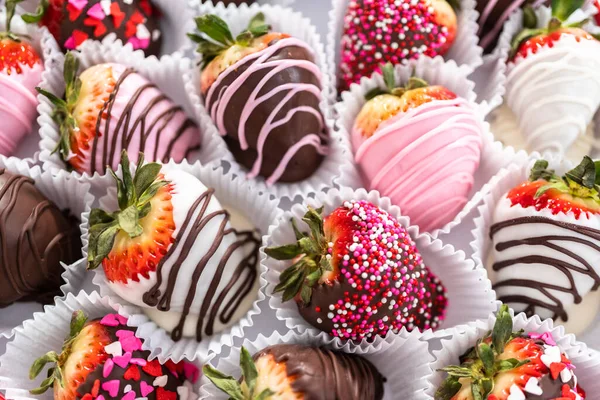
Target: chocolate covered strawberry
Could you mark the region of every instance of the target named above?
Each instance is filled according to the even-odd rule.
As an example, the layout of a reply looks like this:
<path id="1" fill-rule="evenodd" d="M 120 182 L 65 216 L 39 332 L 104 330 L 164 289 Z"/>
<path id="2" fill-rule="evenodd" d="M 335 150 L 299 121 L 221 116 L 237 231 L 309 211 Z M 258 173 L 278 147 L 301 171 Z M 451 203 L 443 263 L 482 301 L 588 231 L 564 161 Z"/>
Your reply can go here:
<path id="1" fill-rule="evenodd" d="M 523 29 L 515 35 L 512 44 L 513 52 L 508 67 L 506 100 L 508 105 L 516 115 L 522 135 L 525 140 L 527 149 L 531 151 L 549 151 L 561 153 L 567 151 L 586 130 L 600 106 L 600 42 L 583 28 L 585 21 L 573 22 L 573 15 L 580 10 L 585 0 L 558 0 L 552 2 L 552 18 L 546 26 L 541 26 L 534 11 L 524 13 Z"/>
<path id="2" fill-rule="evenodd" d="M 16 5 L 23 0 L 8 0 L 6 4 L 6 21 L 3 32 L 0 31 L 0 121 L 0 154 L 6 156 L 12 156 L 17 147 L 24 137 L 31 133 L 36 115 L 38 102 L 35 87 L 39 85 L 44 67 L 39 55 L 32 45 L 28 42 L 27 38 L 11 32 L 11 22 L 14 16 Z"/>
<path id="3" fill-rule="evenodd" d="M 415 245 L 405 228 L 387 212 L 366 201 L 348 201 L 323 219 L 322 210 L 309 209 L 303 219 L 310 229 L 309 233 L 300 232 L 294 225 L 297 243 L 265 249 L 268 256 L 280 260 L 293 260 L 294 264 L 281 273 L 275 293 L 281 292 L 284 302 L 295 298 L 300 313 L 310 324 L 336 337 L 359 341 L 363 339 L 374 340 L 376 336 L 384 336 L 390 331 L 396 332 L 405 326 L 408 330 L 436 328 L 444 318 L 447 301 L 443 286 L 425 265 Z"/>
<path id="4" fill-rule="evenodd" d="M 29 23 L 37 23 L 41 26 L 46 26 L 64 51 L 78 49 L 85 40 L 103 40 L 107 35 L 114 34 L 125 43 L 131 44 L 134 49 L 141 49 L 148 55 L 159 55 L 162 39 L 160 28 L 160 11 L 152 4 L 151 0 L 39 0 L 35 15 L 26 15 L 22 18 Z"/>
<path id="5" fill-rule="evenodd" d="M 377 88 L 366 94 L 367 101 L 356 118 L 351 137 L 356 162 L 360 168 L 365 183 L 368 188 L 377 190 L 392 200 L 423 231 L 431 231 L 441 228 L 454 219 L 467 202 L 474 180 L 474 174 L 479 165 L 482 145 L 483 127 L 475 106 L 441 85 L 430 85 L 423 79 L 412 77 L 403 86 L 397 83 L 394 68 L 390 63 L 383 66 L 384 88 Z"/>
<path id="6" fill-rule="evenodd" d="M 90 67 L 78 76 L 79 62 L 74 53 L 67 53 L 64 67 L 64 76 L 66 87 L 64 100 L 47 91 L 37 89 L 54 104 L 53 119 L 58 126 L 59 136 L 55 151 L 59 154 L 62 160 L 77 172 L 92 174 L 96 173 L 105 174 L 107 166 L 116 169 L 119 162 L 119 156 L 123 150 L 131 154 L 145 153 L 148 160 L 166 162 L 172 159 L 179 163 L 200 146 L 200 132 L 195 122 L 187 117 L 182 107 L 174 103 L 153 84 L 133 69 L 120 64 L 112 63 L 100 64 Z"/>
<path id="7" fill-rule="evenodd" d="M 293 344 L 277 344 L 264 349 L 253 356 L 242 346 L 240 356 L 240 367 L 243 375 L 240 380 L 226 375 L 207 364 L 203 368 L 203 373 L 216 386 L 233 399 L 242 400 L 292 400 L 324 400 L 333 399 L 356 400 L 379 400 L 383 398 L 384 386 L 384 378 L 372 363 L 360 356 L 313 346 Z"/>
<path id="8" fill-rule="evenodd" d="M 252 178 L 261 175 L 269 186 L 277 182 L 297 182 L 310 177 L 319 167 L 328 151 L 328 133 L 320 106 L 322 73 L 315 61 L 314 53 L 307 43 L 284 33 L 272 32 L 261 12 L 251 20 L 247 29 L 235 38 L 226 23 L 215 15 L 205 15 L 196 19 L 198 33 L 190 34 L 191 39 L 199 43 L 198 52 L 202 55 L 201 92 L 207 110 L 237 161 L 249 170 L 248 176 Z"/>
<path id="9" fill-rule="evenodd" d="M 580 332 L 594 319 L 598 310 L 595 300 L 600 283 L 598 264 L 600 257 L 600 196 L 599 192 L 600 176 L 596 172 L 597 164 L 586 156 L 581 164 L 561 177 L 548 168 L 548 162 L 539 159 L 533 167 L 529 180 L 514 188 L 501 198 L 495 209 L 489 234 L 493 244 L 492 261 L 489 266 L 491 278 L 499 298 L 519 312 L 524 311 L 530 316 L 536 314 L 543 318 L 552 318 L 567 322 L 568 330 Z M 592 296 L 592 302 L 584 301 Z"/>
<path id="10" fill-rule="evenodd" d="M 347 91 L 352 83 L 358 83 L 362 77 L 370 77 L 374 72 L 378 72 L 381 65 L 386 63 L 399 64 L 424 56 L 432 57 L 445 54 L 453 44 L 457 30 L 457 12 L 460 5 L 457 0 L 385 0 L 381 1 L 369 0 L 350 1 L 344 21 L 344 30 L 341 42 L 341 58 L 338 85 L 339 91 Z"/>
<path id="11" fill-rule="evenodd" d="M 259 238 L 256 231 L 238 231 L 231 226 L 228 212 L 221 206 L 212 189 L 206 187 L 195 177 L 170 165 L 144 164 L 142 155 L 135 173 L 131 174 L 127 153 L 123 151 L 121 161 L 122 179 L 110 170 L 116 180 L 117 198 L 109 194 L 101 203 L 111 209 L 93 209 L 91 213 L 88 256 L 89 268 L 94 269 L 102 265 L 108 286 L 125 300 L 145 308 L 145 312 L 160 326 L 171 332 L 172 339 L 178 340 L 184 337 L 194 337 L 199 341 L 237 322 L 250 308 L 257 295 Z"/>
<path id="12" fill-rule="evenodd" d="M 199 371 L 194 365 L 183 361 L 177 364 L 171 361 L 162 364 L 156 359 L 150 361 L 150 351 L 142 351 L 142 340 L 135 335 L 135 328 L 127 327 L 127 319 L 117 314 L 109 314 L 100 319 L 88 320 L 82 311 L 75 311 L 72 316 L 69 333 L 60 353 L 49 352 L 34 362 L 30 371 L 30 379 L 35 379 L 49 365 L 46 378 L 38 389 L 31 390 L 31 394 L 41 394 L 53 387 L 55 400 L 84 400 L 118 398 L 129 400 L 144 398 L 151 400 L 172 399 L 193 400 L 197 398 L 193 391 L 192 385 L 198 379 Z"/>
<path id="13" fill-rule="evenodd" d="M 498 313 L 493 331 L 477 341 L 476 345 L 460 357 L 460 365 L 442 368 L 448 375 L 434 395 L 434 400 L 511 400 L 515 399 L 582 400 L 586 399 L 585 392 L 577 385 L 577 379 L 574 373 L 575 367 L 557 345 L 549 332 L 541 334 L 535 333 L 513 332 L 513 322 L 507 306 L 503 305 Z"/>

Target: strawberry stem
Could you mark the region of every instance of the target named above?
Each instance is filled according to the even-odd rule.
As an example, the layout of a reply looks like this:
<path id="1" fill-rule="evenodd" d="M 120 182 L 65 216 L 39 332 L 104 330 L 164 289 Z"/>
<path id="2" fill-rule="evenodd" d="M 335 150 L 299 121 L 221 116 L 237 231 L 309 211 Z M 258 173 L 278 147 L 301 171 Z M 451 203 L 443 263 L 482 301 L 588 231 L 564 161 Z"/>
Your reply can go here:
<path id="1" fill-rule="evenodd" d="M 24 14 L 21 18 L 27 23 L 37 23 L 41 21 L 45 14 L 49 6 L 49 0 L 40 0 L 40 1 L 36 10 L 34 14 Z"/>
<path id="2" fill-rule="evenodd" d="M 405 85 L 406 86 L 400 86 L 395 77 L 395 70 L 393 65 L 389 62 L 381 67 L 382 74 L 386 88 L 387 89 L 376 88 L 368 92 L 365 96 L 367 101 L 384 94 L 393 95 L 398 97 L 402 97 L 407 92 L 411 90 L 422 88 L 429 86 L 428 82 L 423 79 L 414 76 L 414 71 L 413 75 Z"/>

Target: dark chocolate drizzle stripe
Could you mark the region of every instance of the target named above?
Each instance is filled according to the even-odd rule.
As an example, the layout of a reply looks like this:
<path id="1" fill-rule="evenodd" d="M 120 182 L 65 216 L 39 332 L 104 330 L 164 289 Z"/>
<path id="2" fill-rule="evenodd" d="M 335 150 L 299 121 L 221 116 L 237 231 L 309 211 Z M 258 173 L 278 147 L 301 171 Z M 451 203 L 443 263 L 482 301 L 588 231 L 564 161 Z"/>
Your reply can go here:
<path id="1" fill-rule="evenodd" d="M 153 132 L 157 130 L 153 160 L 160 161 L 164 163 L 168 162 L 174 145 L 183 135 L 187 129 L 197 125 L 188 117 L 177 130 L 174 136 L 169 142 L 167 149 L 163 157 L 159 159 L 158 151 L 161 135 L 167 126 L 178 113 L 184 112 L 181 106 L 173 105 L 162 113 L 153 121 L 148 121 L 150 112 L 161 102 L 170 102 L 169 97 L 163 94 L 157 96 L 150 100 L 141 113 L 136 117 L 133 110 L 145 91 L 156 88 L 156 85 L 149 83 L 141 87 L 131 96 L 118 121 L 109 146 L 109 132 L 112 119 L 112 110 L 122 85 L 126 78 L 137 72 L 132 68 L 128 68 L 121 75 L 115 85 L 114 89 L 100 111 L 97 120 L 92 147 L 91 164 L 91 172 L 104 171 L 105 165 L 113 165 L 120 156 L 117 145 L 120 136 L 120 145 L 122 149 L 127 149 L 129 153 L 136 154 L 140 152 L 145 152 L 147 140 Z M 128 149 L 139 126 L 141 130 L 140 142 L 137 150 Z M 104 143 L 101 165 L 97 167 L 97 152 L 98 142 L 102 136 Z M 193 151 L 198 150 L 200 145 L 189 149 L 186 157 Z M 103 121 L 104 119 L 104 129 L 102 130 Z M 105 113 L 107 118 L 102 118 Z"/>
<path id="2" fill-rule="evenodd" d="M 184 325 L 196 295 L 197 285 L 201 279 L 203 283 L 210 281 L 208 289 L 198 313 L 198 322 L 196 330 L 196 340 L 201 341 L 203 332 L 209 336 L 213 334 L 215 320 L 218 316 L 220 322 L 224 324 L 228 323 L 243 300 L 250 292 L 257 276 L 258 251 L 260 244 L 253 231 L 243 231 L 239 232 L 232 228 L 226 228 L 230 215 L 224 210 L 216 211 L 206 215 L 207 210 L 214 193 L 214 189 L 207 189 L 194 203 L 188 212 L 185 220 L 173 244 L 157 266 L 157 283 L 142 297 L 145 303 L 162 311 L 169 311 L 177 279 L 189 279 L 192 283 L 184 304 L 182 315 L 178 324 L 171 334 L 172 339 L 177 341 L 182 338 Z M 217 233 L 206 240 L 213 240 L 211 247 L 198 263 L 191 277 L 180 276 L 181 266 L 188 256 L 198 236 L 209 222 L 216 218 L 222 218 Z M 220 284 L 227 264 L 230 258 L 237 250 L 242 249 L 249 244 L 253 244 L 252 251 L 247 254 L 237 266 L 231 279 L 220 293 L 216 293 Z M 225 252 L 222 258 L 218 262 L 218 267 L 212 277 L 202 277 L 203 272 L 227 235 L 235 235 L 238 239 Z M 163 281 L 163 269 L 164 263 L 180 250 L 167 279 L 167 287 L 164 294 L 159 291 Z M 239 286 L 235 295 L 225 304 L 225 299 L 236 286 Z M 207 316 L 208 320 L 204 329 L 202 324 Z M 215 297 L 215 302 L 210 306 Z"/>
<path id="3" fill-rule="evenodd" d="M 597 290 L 600 286 L 600 277 L 589 262 L 579 255 L 562 246 L 559 242 L 568 242 L 582 244 L 600 253 L 600 246 L 592 241 L 600 241 L 600 230 L 574 224 L 553 220 L 545 217 L 531 216 L 504 221 L 493 225 L 490 230 L 490 239 L 503 229 L 524 224 L 546 224 L 555 226 L 566 230 L 565 235 L 548 235 L 496 243 L 495 249 L 500 252 L 519 246 L 543 246 L 563 254 L 576 262 L 574 263 L 547 256 L 533 255 L 495 262 L 492 267 L 495 272 L 519 264 L 543 264 L 556 268 L 564 274 L 569 283 L 569 287 L 545 283 L 529 279 L 510 279 L 497 282 L 494 288 L 511 286 L 536 289 L 550 301 L 546 302 L 523 295 L 514 295 L 500 296 L 500 300 L 506 303 L 523 303 L 528 306 L 524 311 L 530 316 L 535 314 L 536 307 L 546 309 L 553 313 L 554 320 L 559 317 L 565 321 L 569 319 L 563 304 L 556 296 L 552 295 L 551 290 L 571 294 L 574 299 L 574 303 L 578 304 L 583 300 L 575 284 L 574 273 L 579 273 L 587 276 L 594 280 L 593 291 Z M 589 240 L 576 236 L 568 236 L 568 233 L 575 233 L 589 238 Z"/>

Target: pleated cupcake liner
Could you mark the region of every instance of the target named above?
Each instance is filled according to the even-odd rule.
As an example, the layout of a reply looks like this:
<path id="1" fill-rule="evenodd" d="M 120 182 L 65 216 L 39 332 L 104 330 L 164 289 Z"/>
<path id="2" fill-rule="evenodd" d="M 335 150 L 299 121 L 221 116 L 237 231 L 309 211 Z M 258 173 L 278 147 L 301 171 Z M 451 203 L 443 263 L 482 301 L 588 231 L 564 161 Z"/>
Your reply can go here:
<path id="1" fill-rule="evenodd" d="M 65 177 L 55 176 L 48 172 L 44 172 L 39 166 L 33 166 L 26 160 L 20 160 L 12 157 L 10 158 L 0 158 L 0 167 L 12 173 L 22 175 L 33 179 L 36 188 L 57 206 L 60 210 L 69 210 L 70 214 L 78 218 L 83 214 L 90 211 L 94 198 L 89 192 L 89 185 L 80 183 L 76 180 Z M 18 302 L 3 309 L 0 313 L 0 336 L 10 337 L 13 333 L 13 329 L 25 319 L 30 317 L 33 312 L 41 309 L 42 305 L 31 302 L 22 303 Z M 83 240 L 84 231 L 87 231 L 87 220 L 80 220 L 79 226 Z M 62 286 L 61 289 L 65 295 L 66 286 Z M 63 280 L 67 276 L 63 274 Z M 65 285 L 69 283 L 65 280 Z M 63 264 L 66 270 L 67 266 Z"/>
<path id="2" fill-rule="evenodd" d="M 7 400 L 36 400 L 45 399 L 49 400 L 54 398 L 52 389 L 41 395 L 31 395 L 28 390 L 38 387 L 43 379 L 43 374 L 34 380 L 29 380 L 29 369 L 35 360 L 49 351 L 61 351 L 65 339 L 69 334 L 69 329 L 72 313 L 79 310 L 83 311 L 89 319 L 100 318 L 107 314 L 116 313 L 129 319 L 128 326 L 137 326 L 132 323 L 131 313 L 136 311 L 135 307 L 124 306 L 109 297 L 102 297 L 98 292 L 87 293 L 83 291 L 75 295 L 70 292 L 65 298 L 57 300 L 55 305 L 46 306 L 43 312 L 35 313 L 32 318 L 16 329 L 14 337 L 7 345 L 7 352 L 0 357 L 0 389 L 5 391 Z M 200 380 L 194 386 L 195 391 L 199 394 Z M 207 358 L 201 362 L 208 362 L 211 358 Z M 200 368 L 200 362 L 194 363 Z"/>
<path id="3" fill-rule="evenodd" d="M 255 300 L 246 315 L 233 325 L 199 342 L 192 338 L 183 338 L 178 341 L 172 340 L 169 332 L 159 326 L 141 310 L 131 315 L 131 321 L 138 327 L 137 334 L 145 340 L 145 349 L 152 351 L 152 357 L 158 357 L 159 360 L 174 359 L 178 361 L 182 359 L 206 359 L 212 354 L 219 352 L 222 346 L 230 346 L 233 342 L 234 338 L 243 337 L 246 330 L 253 326 L 253 318 L 261 312 L 260 303 L 265 299 L 262 288 L 266 285 L 263 268 L 260 264 L 259 290 Z M 195 176 L 206 186 L 215 190 L 215 196 L 225 208 L 230 207 L 242 212 L 260 231 L 262 235 L 266 234 L 270 225 L 283 213 L 278 207 L 278 201 L 271 199 L 266 195 L 258 193 L 247 181 L 229 174 L 224 174 L 220 167 L 215 169 L 211 166 L 202 166 L 198 163 L 192 164 L 185 163 L 178 164 L 171 162 L 169 166 L 178 168 Z M 98 286 L 100 294 L 110 297 L 123 304 L 130 304 L 112 290 L 108 284 L 102 266 L 93 271 L 93 283 Z M 116 188 L 113 184 L 99 201 L 100 208 L 107 210 L 116 209 Z M 84 234 L 83 245 L 83 253 L 87 258 L 88 244 L 88 226 L 82 229 Z M 82 220 L 88 217 L 83 215 Z M 120 167 L 117 173 L 121 173 Z"/>
<path id="4" fill-rule="evenodd" d="M 562 352 L 566 354 L 576 368 L 575 372 L 580 386 L 592 397 L 600 390 L 600 382 L 597 378 L 600 374 L 600 358 L 597 353 L 582 342 L 577 341 L 576 337 L 571 334 L 566 334 L 562 326 L 554 326 L 552 320 L 542 320 L 538 317 L 527 318 L 524 313 L 513 316 L 513 331 L 522 329 L 527 333 L 533 332 L 538 333 L 550 332 Z M 429 387 L 426 393 L 428 399 L 433 399 L 435 392 L 446 377 L 446 373 L 438 370 L 447 366 L 460 364 L 459 357 L 476 344 L 477 340 L 492 330 L 496 319 L 495 315 L 491 315 L 487 318 L 472 322 L 461 326 L 432 333 L 426 334 L 424 339 L 441 344 L 441 348 L 432 352 L 436 359 L 431 366 L 433 373 L 428 379 Z"/>
<path id="5" fill-rule="evenodd" d="M 384 386 L 384 400 L 402 399 L 423 400 L 428 398 L 424 393 L 429 389 L 427 379 L 432 372 L 430 368 L 433 357 L 429 354 L 426 342 L 420 340 L 420 335 L 416 332 L 411 333 L 404 337 L 397 336 L 386 342 L 369 349 L 352 348 L 348 346 L 337 348 L 330 337 L 324 333 L 313 335 L 307 332 L 301 334 L 291 331 L 283 335 L 277 332 L 267 335 L 260 335 L 254 340 L 245 339 L 242 344 L 252 355 L 269 346 L 280 344 L 296 344 L 320 347 L 331 348 L 345 352 L 362 356 L 372 363 L 386 379 Z M 237 346 L 230 349 L 228 356 L 220 358 L 217 362 L 211 364 L 220 371 L 237 378 L 240 374 L 239 362 L 241 347 Z M 200 399 L 227 399 L 230 398 L 215 387 L 206 377 L 202 377 L 202 383 Z M 400 364 L 399 360 L 411 360 Z M 329 387 L 322 390 L 330 390 Z"/>
<path id="6" fill-rule="evenodd" d="M 266 182 L 265 178 L 260 176 L 249 178 L 247 169 L 236 161 L 222 137 L 216 132 L 219 142 L 211 154 L 213 162 L 218 165 L 227 165 L 231 172 L 245 179 L 251 180 L 258 191 L 265 192 L 276 198 L 287 198 L 292 200 L 297 196 L 306 196 L 320 191 L 332 185 L 332 181 L 342 174 L 341 170 L 352 164 L 349 142 L 334 129 L 333 112 L 329 100 L 334 89 L 327 73 L 328 69 L 323 45 L 314 25 L 300 13 L 277 5 L 243 4 L 238 7 L 232 6 L 226 7 L 221 3 L 214 5 L 207 3 L 202 4 L 197 0 L 192 0 L 197 15 L 210 14 L 216 14 L 225 20 L 236 34 L 247 26 L 250 19 L 259 12 L 264 13 L 266 20 L 272 27 L 274 31 L 284 32 L 307 43 L 314 52 L 315 62 L 323 73 L 322 80 L 322 99 L 320 107 L 324 117 L 326 126 L 329 131 L 329 153 L 315 172 L 308 178 L 300 182 L 288 183 L 277 182 L 270 186 Z M 188 96 L 193 105 L 198 119 L 210 119 L 200 92 L 200 68 L 194 68 L 184 76 L 185 85 Z M 195 65 L 200 61 L 201 55 L 196 55 Z"/>
<path id="7" fill-rule="evenodd" d="M 280 294 L 274 294 L 274 288 L 279 282 L 279 276 L 291 263 L 266 257 L 264 248 L 292 243 L 296 239 L 290 221 L 292 217 L 300 222 L 308 206 L 315 208 L 324 206 L 324 215 L 327 215 L 347 201 L 354 200 L 366 200 L 386 211 L 406 229 L 432 273 L 438 277 L 447 290 L 448 302 L 445 319 L 440 325 L 440 329 L 459 325 L 480 318 L 484 318 L 499 307 L 484 268 L 476 269 L 473 261 L 465 258 L 465 253 L 445 244 L 429 235 L 420 233 L 417 227 L 411 226 L 409 218 L 401 215 L 400 209 L 392 204 L 389 198 L 383 197 L 376 191 L 368 192 L 364 189 L 353 190 L 345 187 L 338 189 L 333 189 L 326 193 L 320 193 L 314 198 L 306 199 L 306 204 L 295 204 L 291 210 L 286 212 L 270 227 L 268 236 L 264 238 L 261 262 L 266 273 L 265 277 L 268 283 L 265 289 L 271 308 L 275 310 L 278 319 L 285 321 L 286 326 L 303 334 L 307 332 L 315 336 L 322 332 L 306 322 L 299 312 L 295 301 L 283 302 Z M 378 336 L 370 343 L 365 340 L 361 342 L 344 341 L 339 338 L 332 338 L 332 345 L 340 348 L 344 347 L 366 349 L 379 345 L 390 338 Z M 409 333 L 405 327 L 397 335 L 404 336 Z M 396 336 L 390 331 L 388 336 Z"/>
<path id="8" fill-rule="evenodd" d="M 516 159 L 525 157 L 525 153 L 519 153 L 510 148 L 503 148 L 502 144 L 494 140 L 494 136 L 489 129 L 489 125 L 483 120 L 489 105 L 476 103 L 477 96 L 474 91 L 475 84 L 468 77 L 469 71 L 459 66 L 453 61 L 445 61 L 441 58 L 431 58 L 423 57 L 404 66 L 396 66 L 396 80 L 406 82 L 413 74 L 426 80 L 431 84 L 436 84 L 444 86 L 466 100 L 474 106 L 481 122 L 483 144 L 480 163 L 478 168 L 474 175 L 474 183 L 469 195 L 469 200 L 453 220 L 441 228 L 429 233 L 435 238 L 449 234 L 481 201 L 487 190 L 485 185 L 498 170 L 508 165 Z M 370 78 L 362 77 L 360 84 L 351 85 L 351 90 L 342 94 L 342 101 L 335 106 L 337 116 L 336 125 L 342 135 L 350 140 L 355 121 L 366 101 L 365 95 L 375 88 L 386 88 L 381 74 L 375 73 Z M 353 188 L 370 187 L 362 178 L 356 164 L 346 168 L 341 178 L 335 180 L 336 184 Z"/>
<path id="9" fill-rule="evenodd" d="M 482 57 L 483 49 L 478 46 L 479 39 L 477 35 L 479 27 L 477 22 L 478 16 L 476 9 L 476 0 L 460 0 L 461 7 L 457 17 L 457 24 L 458 28 L 455 41 L 449 51 L 443 56 L 435 56 L 436 59 L 453 60 L 466 71 L 472 72 L 483 63 Z M 332 0 L 332 9 L 329 14 L 329 19 L 326 51 L 330 78 L 333 83 L 335 89 L 337 86 L 337 78 L 339 70 L 341 45 L 340 44 L 344 29 L 344 19 L 349 4 L 351 0 Z M 341 94 L 334 89 L 330 100 L 333 104 Z"/>

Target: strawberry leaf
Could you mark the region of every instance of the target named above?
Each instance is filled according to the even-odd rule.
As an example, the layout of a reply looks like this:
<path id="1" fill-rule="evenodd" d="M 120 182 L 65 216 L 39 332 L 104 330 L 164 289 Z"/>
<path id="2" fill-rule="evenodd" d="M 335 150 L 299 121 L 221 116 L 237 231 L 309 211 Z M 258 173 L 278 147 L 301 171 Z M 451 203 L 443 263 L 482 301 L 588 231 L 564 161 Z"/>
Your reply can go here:
<path id="1" fill-rule="evenodd" d="M 440 371 L 446 372 L 449 376 L 458 377 L 472 378 L 473 376 L 473 370 L 469 368 L 461 366 L 448 366 L 450 367 L 446 367 L 439 370 Z"/>
<path id="2" fill-rule="evenodd" d="M 195 20 L 196 26 L 199 32 L 204 34 L 212 40 L 223 45 L 228 45 L 230 46 L 234 44 L 234 39 L 226 22 L 215 14 L 208 14 L 199 17 Z"/>
<path id="3" fill-rule="evenodd" d="M 311 299 L 313 290 L 311 286 L 303 285 L 300 292 L 301 296 L 301 299 L 304 305 L 306 305 L 310 304 Z"/>
<path id="4" fill-rule="evenodd" d="M 384 80 L 384 82 L 389 92 L 393 91 L 397 86 L 396 81 L 394 67 L 392 63 L 386 63 L 382 68 L 382 73 Z"/>
<path id="5" fill-rule="evenodd" d="M 149 163 L 137 168 L 133 182 L 135 193 L 141 196 L 144 192 L 145 193 L 156 180 L 162 168 L 160 164 L 156 163 Z"/>
<path id="6" fill-rule="evenodd" d="M 252 357 L 245 347 L 244 349 L 243 345 L 241 349 L 240 360 L 240 366 L 242 371 L 243 381 L 247 386 L 249 390 L 251 398 L 253 396 L 258 376 L 258 372 L 256 366 Z"/>
<path id="7" fill-rule="evenodd" d="M 507 305 L 502 305 L 496 316 L 497 318 L 492 333 L 492 345 L 495 352 L 499 354 L 503 353 L 505 347 L 511 336 L 513 332 L 513 323 L 512 318 L 509 312 Z"/>
<path id="8" fill-rule="evenodd" d="M 576 167 L 570 171 L 566 173 L 566 177 L 574 182 L 587 188 L 594 188 L 596 180 L 596 166 L 592 159 L 588 156 L 585 156 L 580 164 Z"/>
<path id="9" fill-rule="evenodd" d="M 271 397 L 275 395 L 275 392 L 274 392 L 269 389 L 265 389 L 258 395 L 253 399 L 256 400 L 267 400 Z"/>
<path id="10" fill-rule="evenodd" d="M 143 232 L 143 228 L 138 224 L 139 218 L 139 211 L 136 205 L 132 205 L 127 208 L 119 213 L 117 218 L 120 228 L 128 234 L 132 238 L 139 237 Z"/>
<path id="11" fill-rule="evenodd" d="M 41 0 L 38 5 L 36 9 L 34 14 L 24 14 L 22 17 L 23 21 L 27 23 L 37 23 L 41 21 L 47 10 L 49 6 L 49 0 Z"/>
<path id="12" fill-rule="evenodd" d="M 462 386 L 457 377 L 450 376 L 444 381 L 436 391 L 434 396 L 434 400 L 451 400 L 460 390 Z"/>
<path id="13" fill-rule="evenodd" d="M 473 399 L 474 400 L 483 400 L 485 399 L 483 395 L 483 389 L 480 384 L 479 382 L 475 381 L 471 383 L 471 388 Z"/>
<path id="14" fill-rule="evenodd" d="M 563 22 L 567 20 L 574 12 L 582 7 L 586 0 L 552 0 L 551 7 L 552 5 L 552 15 L 560 21 Z"/>
<path id="15" fill-rule="evenodd" d="M 104 210 L 95 208 L 91 210 L 89 219 L 89 223 L 91 226 L 96 225 L 108 223 L 111 223 L 115 221 L 114 217 L 110 214 L 106 213 Z"/>
<path id="16" fill-rule="evenodd" d="M 33 380 L 37 377 L 48 363 L 54 363 L 58 362 L 58 354 L 53 351 L 47 353 L 43 356 L 35 360 L 29 371 L 29 379 Z"/>
<path id="17" fill-rule="evenodd" d="M 537 14 L 536 14 L 534 9 L 531 5 L 527 5 L 527 6 L 523 8 L 523 26 L 528 29 L 533 29 L 537 28 L 538 22 Z"/>
<path id="18" fill-rule="evenodd" d="M 297 226 L 296 221 L 294 218 L 291 218 L 290 221 L 297 241 L 305 237 L 308 237 L 308 234 L 299 230 Z"/>
<path id="19" fill-rule="evenodd" d="M 277 260 L 289 260 L 293 259 L 302 253 L 302 249 L 298 243 L 292 243 L 294 244 L 282 245 L 282 246 L 266 248 L 265 252 L 268 256 Z"/>
<path id="20" fill-rule="evenodd" d="M 244 400 L 244 397 L 240 383 L 236 379 L 231 376 L 226 375 L 217 370 L 208 364 L 203 367 L 203 372 L 204 376 L 210 380 L 215 386 L 228 395 L 231 399 L 236 400 Z"/>
<path id="21" fill-rule="evenodd" d="M 493 376 L 495 372 L 495 355 L 493 350 L 488 344 L 484 343 L 480 343 L 476 348 L 477 348 L 478 357 L 480 358 L 482 362 L 485 375 L 489 377 Z"/>
<path id="22" fill-rule="evenodd" d="M 483 392 L 482 397 L 487 400 L 489 394 L 493 391 L 494 387 L 494 381 L 492 377 L 488 378 L 485 378 L 480 380 L 480 384 Z"/>
<path id="23" fill-rule="evenodd" d="M 554 170 L 548 170 L 549 163 L 545 160 L 537 160 L 532 168 L 530 173 L 529 180 L 533 182 L 540 179 L 549 181 L 555 177 Z"/>
<path id="24" fill-rule="evenodd" d="M 69 338 L 71 339 L 76 337 L 81 331 L 87 322 L 87 318 L 83 311 L 79 310 L 73 312 L 70 324 L 70 331 Z"/>
<path id="25" fill-rule="evenodd" d="M 496 363 L 495 368 L 497 372 L 503 372 L 510 371 L 510 370 L 518 368 L 530 362 L 530 360 L 529 359 L 523 360 L 519 360 L 512 358 L 510 359 L 498 360 Z"/>
<path id="26" fill-rule="evenodd" d="M 15 12 L 17 4 L 22 2 L 24 0 L 7 0 L 5 5 L 6 9 L 6 18 L 5 29 L 7 33 L 10 33 L 11 22 L 15 14 Z"/>

